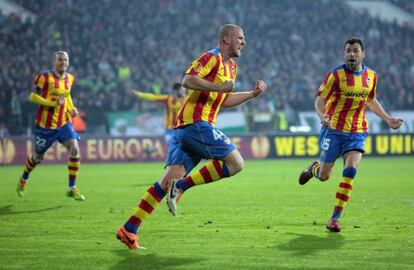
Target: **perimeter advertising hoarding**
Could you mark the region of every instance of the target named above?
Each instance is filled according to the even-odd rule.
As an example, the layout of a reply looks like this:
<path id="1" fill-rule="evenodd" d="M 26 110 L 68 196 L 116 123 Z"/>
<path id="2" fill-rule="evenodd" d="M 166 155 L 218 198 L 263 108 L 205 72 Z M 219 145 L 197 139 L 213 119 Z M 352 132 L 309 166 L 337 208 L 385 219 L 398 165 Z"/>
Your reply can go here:
<path id="1" fill-rule="evenodd" d="M 91 137 L 83 138 L 80 143 L 82 162 L 87 163 L 114 162 L 135 162 L 164 161 L 167 154 L 167 147 L 165 144 L 163 136 L 153 136 L 151 137 L 111 137 L 105 138 Z M 230 136 L 233 142 L 241 152 L 245 159 L 262 159 L 283 158 L 314 157 L 318 157 L 318 135 L 243 135 L 241 136 Z M 414 134 L 410 133 L 396 133 L 394 134 L 380 134 L 368 135 L 365 148 L 367 156 L 391 156 L 414 155 Z M 13 164 L 24 164 L 28 154 L 32 149 L 32 143 L 30 139 L 14 138 L 2 138 L 0 141 L 0 164 L 4 165 Z M 44 163 L 65 163 L 67 159 L 67 154 L 65 148 L 59 144 L 54 144 L 47 152 L 44 159 Z"/>

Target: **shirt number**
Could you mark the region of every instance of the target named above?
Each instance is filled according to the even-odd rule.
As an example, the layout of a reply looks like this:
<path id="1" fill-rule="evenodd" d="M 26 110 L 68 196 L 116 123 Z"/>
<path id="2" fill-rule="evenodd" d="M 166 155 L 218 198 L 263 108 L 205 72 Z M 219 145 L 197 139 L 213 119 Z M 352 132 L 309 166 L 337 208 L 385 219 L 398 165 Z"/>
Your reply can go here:
<path id="1" fill-rule="evenodd" d="M 322 146 L 322 150 L 327 151 L 329 149 L 330 139 L 331 138 L 324 138 L 323 141 Z"/>
<path id="2" fill-rule="evenodd" d="M 215 140 L 224 140 L 226 139 L 226 135 L 219 130 L 215 129 L 212 130 L 212 131 L 214 139 Z"/>
<path id="3" fill-rule="evenodd" d="M 39 147 L 45 147 L 46 145 L 46 140 L 42 138 L 38 137 L 36 137 L 36 139 L 35 144 Z"/>

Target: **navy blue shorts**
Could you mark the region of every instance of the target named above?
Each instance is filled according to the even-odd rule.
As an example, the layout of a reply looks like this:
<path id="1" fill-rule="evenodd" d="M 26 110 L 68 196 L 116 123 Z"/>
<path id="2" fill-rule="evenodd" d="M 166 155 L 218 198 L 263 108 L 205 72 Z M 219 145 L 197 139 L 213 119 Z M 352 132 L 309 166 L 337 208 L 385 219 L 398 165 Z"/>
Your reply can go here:
<path id="1" fill-rule="evenodd" d="M 54 129 L 49 129 L 36 126 L 34 132 L 34 140 L 33 142 L 35 150 L 35 153 L 42 155 L 46 152 L 55 141 L 59 141 L 62 144 L 71 139 L 80 140 L 79 136 L 74 130 L 71 123 L 65 125 L 60 128 Z"/>
<path id="2" fill-rule="evenodd" d="M 168 146 L 170 143 L 170 142 L 172 139 L 174 135 L 175 131 L 174 129 L 165 129 L 165 140 Z"/>
<path id="3" fill-rule="evenodd" d="M 227 136 L 218 129 L 213 127 L 207 122 L 197 122 L 183 127 L 177 128 L 175 133 L 170 142 L 166 165 L 184 165 L 186 170 L 186 175 L 203 159 L 222 159 L 236 149 Z"/>
<path id="4" fill-rule="evenodd" d="M 347 133 L 334 130 L 323 127 L 321 130 L 319 139 L 320 157 L 320 161 L 328 163 L 334 162 L 338 157 L 343 155 L 347 152 L 352 151 L 358 151 L 364 154 L 364 150 L 365 140 L 368 133 Z"/>

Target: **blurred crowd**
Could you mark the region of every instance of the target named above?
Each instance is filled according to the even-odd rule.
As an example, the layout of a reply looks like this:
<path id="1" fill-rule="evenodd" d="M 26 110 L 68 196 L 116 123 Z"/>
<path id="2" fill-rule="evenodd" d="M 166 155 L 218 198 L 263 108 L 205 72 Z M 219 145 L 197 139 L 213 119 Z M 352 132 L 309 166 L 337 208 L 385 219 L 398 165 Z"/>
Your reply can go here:
<path id="1" fill-rule="evenodd" d="M 414 14 L 414 2 L 411 0 L 391 0 L 391 2 L 399 7 L 412 14 Z"/>
<path id="2" fill-rule="evenodd" d="M 38 16 L 35 21 L 22 20 L 18 14 L 0 15 L 0 66 L 0 128 L 13 135 L 25 133 L 27 128 L 32 125 L 36 107 L 26 101 L 31 88 L 34 74 L 51 68 L 52 55 L 55 50 L 67 50 L 70 56 L 70 72 L 76 75 L 77 81 L 72 93 L 76 107 L 85 113 L 88 126 L 101 132 L 101 128 L 106 125 L 106 113 L 117 111 L 140 111 L 159 110 L 159 106 L 128 96 L 128 90 L 132 88 L 155 93 L 170 93 L 172 84 L 180 80 L 189 64 L 204 51 L 215 47 L 217 29 L 224 23 L 235 23 L 243 27 L 248 45 L 242 51 L 242 57 L 238 59 L 239 73 L 236 86 L 237 90 L 249 90 L 257 79 L 263 79 L 269 84 L 269 90 L 263 97 L 240 108 L 250 113 L 286 111 L 291 123 L 295 122 L 295 114 L 300 110 L 312 110 L 315 93 L 326 72 L 331 68 L 342 63 L 344 41 L 351 36 L 363 37 L 366 47 L 366 65 L 379 72 L 378 97 L 387 110 L 414 110 L 414 28 L 382 22 L 367 15 L 364 11 L 356 12 L 340 1 L 317 0 L 290 1 L 254 0 L 212 0 L 208 1 L 196 0 L 119 1 L 111 0 L 92 1 L 72 0 L 14 0 Z"/>

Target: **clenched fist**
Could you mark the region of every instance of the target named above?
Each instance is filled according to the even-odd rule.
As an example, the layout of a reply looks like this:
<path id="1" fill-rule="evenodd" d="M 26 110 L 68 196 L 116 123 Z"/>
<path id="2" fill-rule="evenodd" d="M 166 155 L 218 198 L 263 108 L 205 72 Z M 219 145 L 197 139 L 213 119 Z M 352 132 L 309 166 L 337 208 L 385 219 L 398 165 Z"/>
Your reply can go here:
<path id="1" fill-rule="evenodd" d="M 258 80 L 258 82 L 257 80 L 254 88 L 252 92 L 253 92 L 254 97 L 256 97 L 262 93 L 267 88 L 267 84 L 262 80 Z"/>

